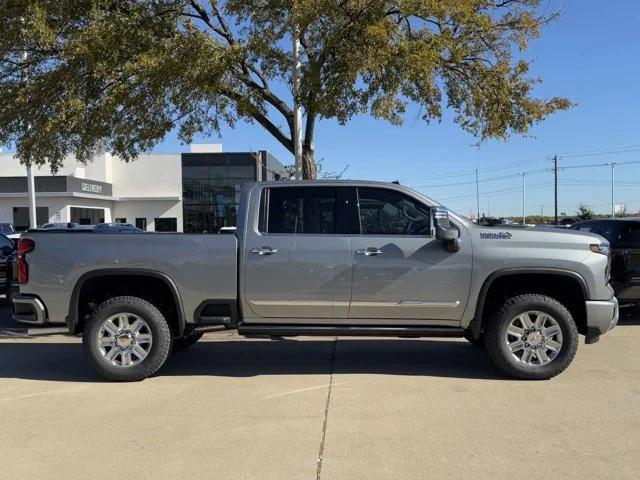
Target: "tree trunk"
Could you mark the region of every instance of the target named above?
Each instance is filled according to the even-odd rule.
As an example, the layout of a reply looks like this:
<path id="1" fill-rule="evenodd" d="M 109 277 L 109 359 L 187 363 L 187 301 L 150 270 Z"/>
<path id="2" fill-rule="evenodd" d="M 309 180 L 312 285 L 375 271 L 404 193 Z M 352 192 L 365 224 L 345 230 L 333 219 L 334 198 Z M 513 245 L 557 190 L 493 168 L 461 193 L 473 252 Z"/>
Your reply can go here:
<path id="1" fill-rule="evenodd" d="M 317 164 L 315 160 L 315 153 L 313 148 L 307 148 L 306 145 L 303 149 L 302 157 L 303 179 L 308 180 L 315 180 L 317 177 Z"/>

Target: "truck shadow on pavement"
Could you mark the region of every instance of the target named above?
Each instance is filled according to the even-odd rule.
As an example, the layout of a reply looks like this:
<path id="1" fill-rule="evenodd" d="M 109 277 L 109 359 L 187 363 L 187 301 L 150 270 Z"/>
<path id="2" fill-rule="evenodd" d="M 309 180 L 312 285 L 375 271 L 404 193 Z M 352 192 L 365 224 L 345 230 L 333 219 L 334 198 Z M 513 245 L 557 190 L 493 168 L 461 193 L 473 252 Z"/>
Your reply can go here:
<path id="1" fill-rule="evenodd" d="M 482 350 L 462 341 L 403 340 L 377 339 L 339 340 L 334 352 L 334 339 L 251 341 L 234 339 L 227 341 L 202 341 L 185 351 L 173 354 L 157 375 L 164 377 L 195 376 L 249 377 L 263 375 L 285 375 L 328 374 L 333 370 L 337 374 L 376 374 L 424 376 L 481 379 L 503 379 Z M 35 343 L 21 341 L 16 343 L 0 342 L 0 378 L 77 382 L 94 382 L 100 380 L 86 362 L 83 356 L 82 347 L 79 343 Z"/>
<path id="2" fill-rule="evenodd" d="M 442 377 L 473 379 L 508 379 L 491 364 L 484 350 L 459 339 L 356 339 L 342 337 L 336 342 L 333 338 L 265 340 L 250 340 L 234 337 L 228 340 L 218 340 L 215 335 L 209 335 L 188 350 L 173 354 L 157 375 L 164 377 L 195 376 L 244 377 L 272 375 L 328 374 L 332 371 L 337 374 L 375 374 Z M 76 382 L 94 382 L 101 381 L 86 362 L 80 343 L 76 341 L 54 342 L 55 336 L 45 341 L 31 339 L 10 341 L 24 336 L 14 322 L 3 321 L 0 327 L 0 378 Z M 619 326 L 640 325 L 640 308 L 626 308 L 621 311 Z M 580 348 L 584 348 L 582 337 Z"/>

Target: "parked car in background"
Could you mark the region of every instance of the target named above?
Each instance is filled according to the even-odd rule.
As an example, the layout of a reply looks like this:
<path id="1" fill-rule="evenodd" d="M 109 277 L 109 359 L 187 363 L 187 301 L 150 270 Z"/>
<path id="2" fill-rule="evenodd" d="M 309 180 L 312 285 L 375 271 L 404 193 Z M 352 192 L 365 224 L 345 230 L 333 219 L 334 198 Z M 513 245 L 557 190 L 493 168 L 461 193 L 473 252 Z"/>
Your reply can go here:
<path id="1" fill-rule="evenodd" d="M 479 225 L 484 226 L 499 226 L 508 224 L 510 222 L 505 218 L 484 217 L 480 217 Z"/>
<path id="2" fill-rule="evenodd" d="M 70 222 L 71 223 L 56 223 L 46 224 L 36 229 L 32 229 L 28 230 L 29 233 L 41 231 L 56 232 L 76 232 L 99 233 L 104 233 L 108 234 L 115 233 L 143 233 L 144 231 L 130 224 L 120 223 L 103 223 L 96 225 L 82 225 Z"/>
<path id="3" fill-rule="evenodd" d="M 599 234 L 604 237 L 610 242 L 612 253 L 611 282 L 620 303 L 640 303 L 640 218 L 622 218 L 615 219 L 597 219 L 579 222 L 570 228 L 574 230 Z"/>
<path id="4" fill-rule="evenodd" d="M 142 229 L 138 228 L 131 224 L 123 223 L 102 223 L 94 226 L 94 233 L 145 233 Z"/>
<path id="5" fill-rule="evenodd" d="M 15 242 L 4 234 L 0 234 L 0 295 L 5 294 L 9 294 L 11 289 L 13 277 L 13 271 L 12 266 L 16 250 Z"/>
<path id="6" fill-rule="evenodd" d="M 557 226 L 559 228 L 571 228 L 572 225 L 576 224 L 577 220 L 573 218 L 569 217 L 565 217 L 558 221 Z M 556 226 L 554 221 L 552 225 Z"/>
<path id="7" fill-rule="evenodd" d="M 38 228 L 44 229 L 61 228 L 73 228 L 77 226 L 78 226 L 78 224 L 73 222 L 69 222 L 65 223 L 48 223 L 44 224 Z"/>

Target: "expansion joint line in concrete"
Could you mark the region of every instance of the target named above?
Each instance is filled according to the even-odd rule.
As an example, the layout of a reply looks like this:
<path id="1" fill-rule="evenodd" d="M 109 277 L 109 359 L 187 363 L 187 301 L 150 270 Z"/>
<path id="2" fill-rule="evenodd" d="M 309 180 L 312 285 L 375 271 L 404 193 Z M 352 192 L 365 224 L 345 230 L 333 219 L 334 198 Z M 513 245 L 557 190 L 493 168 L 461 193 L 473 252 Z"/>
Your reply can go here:
<path id="1" fill-rule="evenodd" d="M 336 352 L 338 340 L 338 337 L 335 337 L 333 344 L 330 362 L 330 371 L 329 382 L 326 401 L 325 408 L 321 439 L 318 456 L 316 475 L 316 480 L 320 480 L 321 474 L 324 450 L 329 410 L 333 383 L 334 379 L 335 363 Z"/>

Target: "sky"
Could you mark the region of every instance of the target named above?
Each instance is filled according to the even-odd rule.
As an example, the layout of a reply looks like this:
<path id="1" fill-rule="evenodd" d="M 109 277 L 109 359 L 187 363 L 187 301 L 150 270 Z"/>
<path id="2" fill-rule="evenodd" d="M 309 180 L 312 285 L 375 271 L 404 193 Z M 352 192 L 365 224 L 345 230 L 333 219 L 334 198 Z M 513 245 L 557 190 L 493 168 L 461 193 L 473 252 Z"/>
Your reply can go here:
<path id="1" fill-rule="evenodd" d="M 532 172 L 526 176 L 525 214 L 552 214 L 554 205 L 553 190 L 552 156 L 559 155 L 559 213 L 573 214 L 580 202 L 590 205 L 596 212 L 611 212 L 611 166 L 601 166 L 561 169 L 565 167 L 620 162 L 615 168 L 615 203 L 624 204 L 629 211 L 640 210 L 640 32 L 640 2 L 629 0 L 606 2 L 591 0 L 566 0 L 559 19 L 544 29 L 540 38 L 533 41 L 525 55 L 532 63 L 531 74 L 544 80 L 535 90 L 540 97 L 565 96 L 578 105 L 568 111 L 555 114 L 533 129 L 528 137 L 515 136 L 506 141 L 488 141 L 478 146 L 476 139 L 459 128 L 448 115 L 440 122 L 424 123 L 415 108 L 410 109 L 401 128 L 363 115 L 342 126 L 331 120 L 319 121 L 316 133 L 316 153 L 326 171 L 340 171 L 348 165 L 343 178 L 391 181 L 396 180 L 440 201 L 451 209 L 467 215 L 476 211 L 475 168 L 479 170 L 480 213 L 494 216 L 522 215 L 522 172 Z M 238 124 L 235 129 L 225 128 L 219 138 L 196 139 L 202 142 L 221 142 L 225 151 L 268 150 L 286 164 L 293 163 L 291 154 L 257 124 Z M 162 151 L 180 151 L 185 149 L 172 134 L 155 150 Z"/>
<path id="2" fill-rule="evenodd" d="M 581 201 L 601 213 L 611 212 L 611 166 L 564 168 L 615 162 L 615 203 L 624 204 L 628 211 L 640 211 L 640 58 L 640 2 L 629 0 L 606 2 L 591 0 L 566 0 L 559 19 L 544 29 L 540 38 L 533 41 L 524 56 L 532 61 L 531 74 L 544 80 L 535 90 L 539 97 L 563 96 L 578 104 L 570 110 L 555 114 L 531 130 L 529 137 L 515 136 L 506 141 L 491 140 L 477 146 L 477 140 L 454 124 L 449 113 L 439 122 L 426 123 L 420 119 L 417 109 L 410 107 L 403 125 L 399 127 L 365 116 L 356 117 L 343 127 L 333 120 L 320 120 L 316 132 L 316 153 L 326 171 L 339 171 L 348 166 L 343 178 L 394 181 L 413 187 L 458 212 L 467 215 L 476 211 L 475 170 L 479 171 L 480 213 L 493 216 L 522 215 L 522 172 L 531 172 L 525 178 L 527 184 L 525 210 L 527 215 L 554 213 L 552 156 L 559 155 L 559 212 L 572 215 Z M 234 129 L 224 127 L 220 137 L 195 139 L 199 143 L 222 143 L 224 151 L 251 151 L 267 149 L 285 164 L 294 163 L 291 154 L 257 124 L 238 123 Z M 155 150 L 159 152 L 178 152 L 187 150 L 172 133 Z"/>

